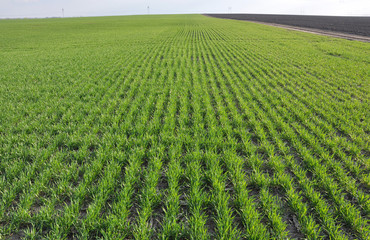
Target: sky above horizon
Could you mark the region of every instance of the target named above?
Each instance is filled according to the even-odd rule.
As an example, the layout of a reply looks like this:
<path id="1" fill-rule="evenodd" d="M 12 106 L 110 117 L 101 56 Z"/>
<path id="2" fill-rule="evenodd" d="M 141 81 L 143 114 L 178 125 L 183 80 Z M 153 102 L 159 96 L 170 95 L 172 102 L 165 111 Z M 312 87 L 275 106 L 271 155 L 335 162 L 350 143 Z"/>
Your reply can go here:
<path id="1" fill-rule="evenodd" d="M 148 14 L 148 5 L 150 14 L 171 14 L 194 13 L 254 13 L 277 14 L 293 14 L 316 15 L 360 16 L 370 16 L 370 0 L 227 0 L 140 0 L 49 0 L 0 0 L 0 18 L 24 18 L 61 17 L 63 8 L 65 17 L 91 16 L 123 15 Z"/>

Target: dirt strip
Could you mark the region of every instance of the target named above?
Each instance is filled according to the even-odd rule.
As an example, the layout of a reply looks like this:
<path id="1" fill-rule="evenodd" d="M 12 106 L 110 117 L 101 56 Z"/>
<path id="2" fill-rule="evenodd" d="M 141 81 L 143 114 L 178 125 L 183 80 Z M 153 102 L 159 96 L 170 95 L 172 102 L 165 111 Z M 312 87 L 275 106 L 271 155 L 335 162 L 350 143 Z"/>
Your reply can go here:
<path id="1" fill-rule="evenodd" d="M 250 22 L 257 23 L 267 25 L 283 28 L 285 29 L 298 31 L 316 34 L 319 35 L 329 36 L 332 37 L 341 38 L 349 40 L 353 40 L 365 42 L 370 42 L 370 37 L 363 36 L 350 34 L 340 33 L 341 32 L 326 31 L 318 29 L 308 28 L 298 27 L 286 25 L 270 23 L 253 21 L 247 21 Z M 243 20 L 246 21 L 248 20 Z"/>
<path id="2" fill-rule="evenodd" d="M 339 38 L 364 42 L 370 42 L 370 37 L 358 35 L 344 33 L 325 30 L 310 28 L 300 27 L 281 24 L 272 23 L 259 21 L 243 20 L 241 18 L 240 20 L 261 24 L 278 27 L 290 30 L 305 32 L 314 34 L 327 36 Z M 215 17 L 216 16 L 211 16 L 207 14 L 202 14 L 205 16 L 211 17 Z M 234 20 L 238 20 L 240 19 L 233 19 Z"/>

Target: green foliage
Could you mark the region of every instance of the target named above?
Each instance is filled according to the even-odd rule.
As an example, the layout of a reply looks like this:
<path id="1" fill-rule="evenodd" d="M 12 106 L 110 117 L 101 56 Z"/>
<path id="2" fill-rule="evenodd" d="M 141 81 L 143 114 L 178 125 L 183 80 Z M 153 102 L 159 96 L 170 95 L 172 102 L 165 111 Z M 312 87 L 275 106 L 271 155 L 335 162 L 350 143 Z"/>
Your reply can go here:
<path id="1" fill-rule="evenodd" d="M 370 171 L 369 44 L 296 32 L 246 22 L 216 19 L 198 15 L 163 15 L 87 18 L 14 20 L 0 20 L 0 171 L 0 238 L 53 239 L 283 239 L 291 238 L 326 239 L 369 239 L 370 196 Z"/>

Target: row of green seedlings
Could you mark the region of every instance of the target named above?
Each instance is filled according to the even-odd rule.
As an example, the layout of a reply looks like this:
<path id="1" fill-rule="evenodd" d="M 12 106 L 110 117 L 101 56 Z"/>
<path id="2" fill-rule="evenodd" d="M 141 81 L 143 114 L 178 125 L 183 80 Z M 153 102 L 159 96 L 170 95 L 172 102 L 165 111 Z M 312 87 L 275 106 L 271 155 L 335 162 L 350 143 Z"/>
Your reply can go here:
<path id="1" fill-rule="evenodd" d="M 352 180 L 341 170 L 342 166 L 340 163 L 334 162 L 334 165 L 329 166 L 337 171 L 335 172 L 341 171 L 343 173 L 337 173 L 341 176 L 336 178 L 340 181 L 343 187 L 345 188 L 357 198 L 355 199 L 359 199 L 360 203 L 364 205 L 365 211 L 368 212 L 368 200 L 364 193 L 355 189 L 355 182 Z M 295 108 L 290 104 L 293 100 L 280 100 L 285 103 L 285 108 L 282 109 L 286 111 L 290 110 L 295 113 L 298 118 L 312 131 L 318 135 L 318 136 L 322 136 L 320 130 L 312 123 L 306 120 L 302 113 Z M 317 154 L 323 158 L 326 159 L 330 153 L 325 151 L 315 140 L 316 139 L 312 135 L 308 135 L 307 130 L 304 135 L 305 141 L 309 141 L 312 145 L 315 152 Z M 341 159 L 345 162 L 345 166 L 352 170 L 352 172 L 357 173 L 356 175 L 360 180 L 363 174 L 358 173 L 361 171 L 359 166 L 351 160 L 351 158 L 348 159 L 345 154 L 339 148 L 338 152 Z M 279 95 L 273 97 L 272 100 L 276 106 L 281 98 Z M 328 142 L 326 138 L 322 138 L 324 142 Z M 271 92 L 268 94 L 272 95 L 276 92 Z M 266 87 L 264 89 L 272 89 Z M 351 182 L 350 186 L 347 182 Z"/>
<path id="2" fill-rule="evenodd" d="M 162 193 L 158 193 L 157 185 L 162 171 L 163 173 L 162 163 L 165 159 L 166 146 L 160 143 L 158 135 L 164 138 L 172 131 L 170 129 L 175 127 L 174 122 L 177 109 L 176 104 L 177 94 L 173 94 L 172 83 L 175 75 L 174 71 L 169 72 L 160 70 L 166 75 L 159 76 L 166 84 L 155 82 L 153 84 L 157 85 L 158 91 L 160 95 L 150 95 L 157 99 L 150 98 L 145 106 L 150 106 L 153 102 L 157 101 L 154 114 L 151 114 L 147 107 L 142 116 L 146 116 L 139 121 L 135 126 L 133 131 L 137 132 L 139 140 L 146 135 L 151 138 L 150 149 L 151 154 L 149 158 L 148 167 L 145 168 L 143 175 L 143 183 L 137 193 L 137 201 L 139 205 L 135 206 L 137 214 L 131 215 L 134 220 L 127 222 L 123 229 L 112 226 L 103 235 L 109 238 L 124 233 L 123 237 L 128 237 L 132 236 L 139 239 L 148 239 L 155 235 L 159 235 L 158 230 L 156 219 L 160 217 L 154 210 L 160 207 Z M 121 214 L 114 214 L 113 218 L 118 225 L 122 213 L 127 219 L 130 215 L 130 201 L 133 196 L 133 185 L 129 188 L 124 188 L 119 196 L 115 197 L 118 201 L 112 211 Z M 178 168 L 173 169 L 172 164 L 170 164 L 168 171 L 174 171 L 175 176 L 179 175 Z M 171 234 L 168 227 L 164 226 L 162 234 L 164 236 Z M 155 62 L 154 66 L 158 65 L 158 69 L 164 68 L 159 64 L 168 64 L 165 62 Z M 167 56 L 172 53 L 170 49 L 168 52 L 160 52 L 160 56 Z M 176 219 L 175 217 L 171 217 L 165 212 L 165 219 Z M 177 192 L 171 192 L 175 195 L 171 199 L 176 202 Z M 156 94 L 156 87 L 153 85 L 151 91 Z M 162 225 L 166 224 L 172 226 L 172 222 L 165 221 Z M 166 105 L 169 100 L 168 113 L 166 113 Z M 162 92 L 161 85 L 166 86 L 163 94 Z M 163 129 L 159 131 L 163 120 L 164 122 Z M 108 220 L 112 219 L 112 214 L 109 214 Z M 177 184 L 171 181 L 168 185 Z M 174 204 L 174 212 L 178 204 Z M 166 202 L 167 210 L 170 203 Z M 136 171 L 135 167 L 129 170 Z M 171 68 L 176 67 L 176 65 L 172 65 Z M 152 80 L 158 80 L 157 78 Z"/>
<path id="3" fill-rule="evenodd" d="M 140 157 L 136 158 L 137 155 L 141 156 L 141 149 L 139 149 L 128 156 L 130 168 L 127 169 L 127 183 L 131 187 L 127 188 L 121 185 L 122 191 L 116 198 L 118 201 L 111 210 L 114 213 L 118 211 L 117 207 L 123 207 L 119 211 L 122 215 L 107 215 L 106 220 L 99 217 L 99 215 L 111 195 L 113 195 L 113 191 L 107 192 L 102 191 L 101 197 L 97 198 L 90 204 L 86 214 L 86 216 L 81 224 L 81 236 L 92 236 L 102 234 L 106 236 L 117 233 L 117 230 L 125 230 L 117 234 L 129 235 L 130 233 L 129 229 L 130 225 L 127 223 L 121 222 L 121 217 L 128 217 L 130 209 L 132 190 L 136 183 L 134 180 L 138 180 L 138 174 L 140 173 L 137 168 L 143 160 L 140 161 Z M 151 89 L 152 85 L 145 83 L 149 83 L 152 72 L 152 65 L 157 62 L 159 53 L 164 49 L 164 45 L 161 45 L 156 51 L 155 58 L 150 57 L 153 52 L 145 57 L 144 65 L 147 60 L 147 68 L 143 68 L 136 73 L 133 74 L 133 80 L 139 84 L 133 89 L 133 97 L 136 96 L 134 101 L 129 102 L 129 106 L 130 112 L 126 115 L 120 113 L 116 119 L 117 129 L 124 128 L 123 132 L 116 134 L 129 134 L 137 147 L 142 147 L 142 141 L 135 143 L 137 140 L 135 131 L 132 127 L 136 121 L 141 122 L 143 124 L 147 121 L 154 106 L 154 93 Z M 115 229 L 115 231 L 110 231 L 112 227 L 117 225 L 120 221 L 120 227 Z M 105 182 L 101 181 L 102 186 L 97 189 L 104 189 Z M 109 222 L 111 218 L 116 219 L 111 226 Z M 118 181 L 114 182 L 110 182 L 117 185 Z M 123 117 L 125 121 L 121 123 Z M 117 187 L 111 188 L 117 190 Z M 122 196 L 124 199 L 118 199 Z M 112 119 L 110 117 L 106 119 Z M 107 230 L 104 230 L 109 226 Z M 109 175 L 107 175 L 107 180 Z"/>
<path id="4" fill-rule="evenodd" d="M 64 178 L 63 181 L 64 184 L 56 183 L 57 184 L 55 185 L 60 187 L 57 189 L 62 189 L 63 185 L 65 187 L 69 187 L 65 185 L 69 183 L 68 182 L 67 180 L 66 182 Z M 52 205 L 48 205 L 51 207 L 48 210 L 49 213 L 50 211 L 54 209 L 52 209 L 53 205 L 57 204 L 53 201 L 57 199 L 55 198 L 49 203 Z M 79 154 L 80 155 L 81 155 L 85 154 L 81 151 Z M 38 219 L 41 217 L 39 216 L 38 215 L 36 219 Z M 88 148 L 88 146 L 84 146 L 83 148 L 84 148 Z M 86 149 L 85 150 L 84 152 L 88 152 L 88 150 Z M 80 156 L 81 158 L 79 159 L 83 159 L 83 156 Z M 73 137 L 71 139 L 73 142 Z M 73 157 L 76 157 L 78 159 L 77 157 L 79 156 L 75 156 Z M 39 219 L 42 220 L 42 219 L 43 218 Z M 48 219 L 49 221 L 51 220 L 49 219 Z M 79 134 L 81 134 L 80 132 Z"/>
<path id="5" fill-rule="evenodd" d="M 329 86 L 324 82 L 321 85 L 316 82 L 321 80 L 314 77 L 306 76 L 308 75 L 301 71 L 298 71 L 298 74 L 293 74 L 292 69 L 292 60 L 290 55 L 288 58 L 283 61 L 283 59 L 279 59 L 279 61 L 263 61 L 266 67 L 262 67 L 265 72 L 272 75 L 281 74 L 286 77 L 293 76 L 294 85 L 310 84 L 311 85 L 308 89 L 313 93 L 312 96 L 320 95 L 323 98 L 327 99 L 328 95 L 330 95 L 330 91 L 334 93 L 333 98 L 342 96 L 342 94 L 338 95 L 337 91 L 337 87 Z M 364 144 L 364 140 L 366 136 L 361 131 L 356 133 L 359 133 L 363 135 L 357 135 L 353 134 L 351 135 L 354 139 L 354 141 L 359 143 Z M 260 53 L 254 51 L 252 54 L 265 58 L 264 51 L 265 53 L 265 49 L 259 45 L 254 46 L 260 50 Z M 348 114 L 347 110 L 343 112 L 341 107 L 339 111 L 333 112 L 337 117 L 347 116 L 353 114 Z M 348 128 L 348 121 L 344 121 L 339 128 Z M 312 99 L 316 101 L 307 101 L 312 104 L 317 101 L 314 99 Z M 332 124 L 338 124 L 338 121 L 332 121 Z M 301 81 L 302 78 L 309 80 L 307 81 Z M 311 88 L 320 89 L 316 91 Z M 330 106 L 330 108 L 335 108 L 335 106 Z M 288 72 L 284 70 L 284 69 L 288 69 Z M 349 109 L 357 109 L 353 107 Z M 277 62 L 283 62 L 280 64 Z M 308 98 L 309 96 L 312 94 L 308 94 Z M 332 113 L 329 117 L 332 117 Z M 245 49 L 249 51 L 251 50 Z M 349 132 L 352 130 L 348 130 Z M 275 66 L 272 68 L 270 67 Z M 361 99 L 367 99 L 366 98 Z M 356 127 L 356 125 L 353 126 Z"/>
<path id="6" fill-rule="evenodd" d="M 184 158 L 183 153 L 183 149 L 189 140 L 189 121 L 190 101 L 189 90 L 191 87 L 189 81 L 185 76 L 184 69 L 186 68 L 184 59 L 188 53 L 187 52 L 187 41 L 181 36 L 179 36 L 179 43 L 175 46 L 178 54 L 176 68 L 172 70 L 176 72 L 177 79 L 172 88 L 177 90 L 173 92 L 168 114 L 167 113 L 164 127 L 162 134 L 163 143 L 168 147 L 168 154 L 169 159 L 166 177 L 168 184 L 164 212 L 164 217 L 162 223 L 162 229 L 160 235 L 158 234 L 162 239 L 177 239 L 186 236 L 185 224 L 181 220 L 185 219 L 184 205 L 186 205 L 184 193 L 182 193 L 184 186 L 179 184 L 184 184 L 184 171 L 182 167 Z M 179 46 L 184 43 L 183 47 Z"/>
<path id="7" fill-rule="evenodd" d="M 338 73 L 336 68 L 343 69 L 343 64 L 338 64 L 335 67 L 327 68 L 327 64 L 317 64 L 319 58 L 327 63 L 328 61 L 327 57 L 323 54 L 317 55 L 313 58 L 309 57 L 303 59 L 301 55 L 306 53 L 310 54 L 316 51 L 307 51 L 307 46 L 303 45 L 298 42 L 291 42 L 277 45 L 272 42 L 267 42 L 267 44 L 274 45 L 274 48 L 268 48 L 256 41 L 243 41 L 243 46 L 246 51 L 250 51 L 250 49 L 255 49 L 254 53 L 256 53 L 263 57 L 267 60 L 268 55 L 266 55 L 267 51 L 270 53 L 274 50 L 275 56 L 281 52 L 288 53 L 284 58 L 274 58 L 274 61 L 265 61 L 271 64 L 280 63 L 285 63 L 284 65 L 291 70 L 293 65 L 298 69 L 303 69 L 309 72 L 317 78 L 322 80 L 322 84 L 319 84 L 318 87 L 323 87 L 321 92 L 325 92 L 329 88 L 332 90 L 336 89 L 341 86 L 342 91 L 346 93 L 346 99 L 350 101 L 352 93 L 366 98 L 366 92 L 364 88 L 353 87 L 349 82 L 356 80 L 362 81 L 361 75 L 349 73 L 346 77 L 340 77 L 338 80 Z M 245 39 L 251 36 L 246 35 L 242 35 L 238 32 L 234 31 L 234 28 L 226 28 L 221 25 L 217 25 L 232 39 L 239 38 Z M 300 65 L 296 64 L 296 59 L 300 59 Z M 334 81 L 326 81 L 326 79 L 337 79 Z M 268 36 L 271 39 L 271 34 L 269 31 Z M 268 37 L 265 32 L 263 37 Z M 336 46 L 340 45 L 342 43 L 336 43 Z M 359 62 L 353 63 L 357 66 Z M 357 51 L 361 54 L 364 52 Z M 332 59 L 328 60 L 333 63 Z M 363 65 L 360 61 L 360 66 Z M 305 47 L 304 51 L 301 50 Z M 257 33 L 261 35 L 261 32 Z M 274 57 L 271 53 L 271 57 Z M 281 69 L 275 69 L 278 71 Z M 349 79 L 348 76 L 352 76 Z M 356 77 L 356 79 L 352 78 Z"/>
<path id="8" fill-rule="evenodd" d="M 133 234 L 136 239 L 150 239 L 158 232 L 154 232 L 156 222 L 160 216 L 153 210 L 160 207 L 161 199 L 162 195 L 157 188 L 158 183 L 161 175 L 163 162 L 167 160 L 166 151 L 167 146 L 160 142 L 160 138 L 154 137 L 151 148 L 153 152 L 153 156 L 149 158 L 148 166 L 145 170 L 144 175 L 144 182 L 139 193 L 139 202 L 140 204 L 137 213 Z M 161 105 L 159 105 L 153 119 L 153 124 L 147 130 L 143 128 L 142 133 L 153 135 L 158 134 L 158 125 L 161 124 L 161 115 L 164 114 L 164 123 L 163 128 L 159 133 L 160 136 L 169 134 L 174 127 L 174 121 L 177 108 L 176 92 L 172 87 L 171 91 L 168 87 L 169 96 L 168 111 L 167 113 L 163 113 L 163 107 L 159 107 L 165 103 L 165 100 L 160 101 Z M 163 80 L 167 83 L 174 80 L 174 74 L 170 74 L 170 78 Z M 176 68 L 176 65 L 172 66 Z"/>
<path id="9" fill-rule="evenodd" d="M 33 213 L 30 209 L 37 197 L 42 192 L 44 193 L 48 191 L 46 186 L 49 181 L 57 176 L 57 172 L 61 164 L 62 158 L 65 157 L 63 153 L 54 153 L 64 147 L 71 148 L 70 143 L 65 143 L 66 135 L 62 133 L 59 136 L 55 137 L 54 143 L 50 145 L 39 154 L 34 157 L 35 161 L 30 164 L 22 161 L 17 161 L 16 164 L 12 164 L 12 169 L 6 169 L 10 176 L 6 176 L 6 181 L 2 187 L 4 188 L 4 192 L 2 200 L 2 213 L 9 212 L 9 208 L 16 198 L 20 199 L 17 204 L 18 210 L 12 210 L 12 216 L 10 221 L 11 225 L 8 230 L 18 226 L 22 223 L 27 223 Z M 70 110 L 65 118 L 72 118 L 72 114 L 73 110 Z M 98 92 L 97 98 L 104 96 L 104 91 Z M 71 172 L 75 171 L 77 166 L 73 163 L 71 167 Z M 27 189 L 29 190 L 22 195 L 20 195 L 22 189 Z M 56 122 L 53 124 L 60 124 L 62 129 L 63 123 Z M 32 184 L 28 187 L 24 187 L 29 184 Z M 111 85 L 107 85 L 108 90 Z M 61 185 L 59 189 L 63 189 Z M 72 140 L 75 137 L 71 137 Z"/>
<path id="10" fill-rule="evenodd" d="M 266 139 L 265 135 L 263 134 L 263 130 L 261 133 L 261 129 L 260 127 L 256 127 L 255 130 L 258 135 L 262 140 L 261 147 L 264 148 L 269 149 L 271 152 L 271 147 L 267 140 Z M 261 183 L 265 182 L 266 181 L 264 180 L 269 178 L 264 178 L 256 177 L 254 181 L 257 182 L 261 182 Z M 246 139 L 248 144 L 247 147 L 250 143 L 251 144 L 249 140 L 250 136 Z M 257 166 L 261 165 L 262 163 L 260 160 L 258 165 L 257 163 Z M 257 123 L 255 122 L 257 121 L 253 120 L 252 123 Z M 253 119 L 254 119 L 252 114 L 251 119 Z M 272 157 L 271 153 L 270 156 L 271 157 Z M 311 233 L 315 233 L 314 231 Z M 232 105 L 233 104 L 229 105 L 232 106 Z M 227 90 L 226 88 L 225 90 Z M 240 120 L 240 117 L 239 118 Z"/>
<path id="11" fill-rule="evenodd" d="M 292 72 L 292 66 L 290 57 L 284 61 L 280 60 L 278 61 L 283 63 L 277 63 L 277 61 L 264 61 L 265 67 L 256 65 L 263 68 L 261 69 L 267 74 L 272 77 L 275 75 L 283 75 L 281 76 L 289 78 L 288 84 L 292 84 L 292 86 L 296 86 L 307 85 L 306 92 L 306 97 L 315 96 L 315 98 L 319 96 L 322 98 L 318 100 L 312 98 L 308 101 L 305 102 L 310 105 L 317 105 L 316 102 L 321 102 L 325 101 L 330 103 L 332 98 L 341 100 L 345 101 L 346 100 L 341 98 L 343 94 L 338 94 L 337 87 L 329 86 L 325 83 L 326 82 L 318 84 L 319 79 L 315 77 L 306 74 L 306 72 L 300 71 L 296 73 Z M 337 118 L 341 119 L 344 116 L 351 116 L 354 114 L 348 114 L 348 111 L 343 108 L 337 109 L 337 105 L 327 104 L 321 107 L 328 107 L 325 109 L 335 108 L 336 111 L 329 110 L 330 114 L 324 116 L 332 119 L 331 124 L 337 125 L 342 131 L 346 129 L 345 134 L 347 132 L 349 133 L 353 130 L 349 130 L 348 121 L 346 120 L 339 125 L 338 124 Z M 352 134 L 350 135 L 356 143 L 364 147 L 366 137 L 361 130 L 357 129 L 357 134 Z M 262 53 L 252 53 L 261 57 L 262 57 L 264 49 L 261 49 L 261 46 L 257 46 L 259 47 Z M 355 123 L 351 123 L 352 127 L 358 128 Z M 319 113 L 321 114 L 326 114 L 326 110 Z M 358 108 L 352 107 L 349 110 Z M 305 95 L 299 95 L 301 98 Z M 306 81 L 302 81 L 303 78 Z M 367 99 L 365 97 L 361 99 Z M 335 116 L 335 119 L 332 118 Z"/>
<path id="12" fill-rule="evenodd" d="M 234 187 L 240 191 L 240 187 L 246 188 L 245 178 L 242 171 L 235 172 L 234 167 L 240 170 L 244 167 L 242 159 L 238 158 L 234 160 L 231 156 L 235 156 L 235 151 L 237 150 L 237 141 L 233 136 L 234 127 L 231 122 L 224 106 L 224 104 L 230 104 L 229 99 L 224 99 L 221 97 L 222 93 L 218 89 L 220 82 L 211 81 L 212 87 L 216 101 L 217 110 L 220 115 L 220 119 L 222 122 L 222 127 L 227 134 L 227 138 L 231 145 L 230 149 L 226 149 L 225 155 L 227 160 L 225 164 L 226 165 L 231 178 L 233 179 Z M 262 184 L 259 199 L 261 199 L 263 215 L 267 216 L 270 223 L 270 235 L 278 238 L 285 238 L 288 234 L 285 230 L 286 226 L 279 215 L 281 209 L 275 198 L 269 193 L 267 184 Z M 267 178 L 260 171 L 260 167 L 261 161 L 256 153 L 257 152 L 248 152 L 248 158 L 251 163 L 250 166 L 255 174 L 256 179 L 258 179 L 264 183 Z M 265 227 L 260 226 L 259 228 L 247 229 L 246 235 L 248 238 L 259 239 L 263 237 L 268 238 Z M 212 66 L 211 71 L 209 71 L 210 79 L 222 79 L 220 68 L 220 66 L 216 66 L 212 58 L 206 60 L 207 66 Z M 208 50 L 214 56 L 219 53 L 213 52 L 212 47 Z M 243 202 L 253 206 L 251 203 L 245 202 L 248 201 L 245 197 Z M 253 221 L 258 221 L 258 214 L 255 214 L 257 219 L 250 219 Z M 248 149 L 252 146 L 247 145 Z M 240 183 L 245 183 L 240 186 L 239 187 Z M 233 151 L 234 155 L 232 155 Z"/>
<path id="13" fill-rule="evenodd" d="M 323 94 L 324 97 L 328 94 L 324 91 L 327 91 L 328 87 L 322 88 L 320 84 L 317 84 L 317 79 L 310 77 L 305 76 L 303 73 L 298 74 L 294 74 L 290 73 L 292 68 L 290 64 L 287 68 L 288 62 L 284 64 L 278 64 L 264 61 L 265 69 L 265 73 L 270 77 L 274 77 L 274 75 L 282 75 L 282 77 L 289 77 L 289 81 L 287 81 L 287 84 L 292 85 L 294 88 L 303 84 L 305 85 L 309 84 L 309 87 L 307 89 L 313 94 L 305 94 L 308 96 L 315 96 L 322 92 L 326 94 Z M 333 115 L 331 110 L 329 115 L 324 111 L 321 113 L 326 114 L 325 116 L 331 118 Z M 333 113 L 339 116 L 343 116 L 343 113 L 337 111 Z M 310 101 L 306 101 L 308 105 L 313 105 L 316 101 Z M 361 138 L 357 138 L 356 136 L 352 134 L 356 139 L 354 140 L 357 142 L 363 140 Z M 310 81 L 301 81 L 302 78 L 309 80 Z M 337 124 L 339 121 L 332 121 L 332 123 Z M 261 67 L 257 62 L 255 66 Z M 302 100 L 303 95 L 300 94 L 299 96 Z M 268 72 L 267 69 L 271 69 Z M 285 86 L 284 84 L 280 86 Z M 283 69 L 289 70 L 287 71 Z M 349 114 L 344 114 L 347 115 Z M 354 148 L 356 147 L 351 147 Z"/>
<path id="14" fill-rule="evenodd" d="M 220 238 L 225 237 L 231 237 L 235 238 L 241 235 L 241 236 L 255 239 L 268 236 L 265 228 L 259 221 L 259 215 L 256 210 L 256 207 L 253 201 L 254 199 L 249 196 L 244 179 L 243 172 L 239 171 L 235 173 L 235 169 L 230 168 L 228 172 L 229 177 L 234 176 L 234 188 L 236 192 L 236 200 L 237 210 L 241 216 L 244 228 L 240 229 L 235 228 L 235 223 L 233 220 L 233 212 L 229 203 L 229 196 L 224 196 L 223 205 L 223 211 L 219 213 L 219 227 L 218 229 Z M 224 142 L 224 134 L 222 129 L 226 127 L 228 120 L 227 118 L 216 118 L 220 111 L 217 107 L 219 107 L 221 103 L 214 99 L 215 92 L 207 80 L 212 81 L 214 68 L 211 68 L 212 65 L 208 62 L 207 56 L 209 53 L 206 48 L 206 44 L 203 40 L 199 50 L 200 54 L 199 58 L 205 60 L 200 62 L 201 72 L 199 81 L 202 81 L 202 88 L 209 89 L 205 95 L 206 99 L 205 106 L 207 110 L 207 116 L 210 116 L 208 121 L 212 121 L 208 125 L 208 138 L 218 146 L 222 146 Z M 204 34 L 208 34 L 208 32 L 204 32 Z M 226 175 L 223 179 L 227 179 Z"/>
<path id="15" fill-rule="evenodd" d="M 339 150 L 338 153 L 339 151 L 339 156 L 341 156 L 341 160 L 342 158 L 345 162 L 347 168 L 348 167 L 352 170 L 354 171 L 352 172 L 358 173 L 360 170 L 358 166 L 351 161 L 351 158 L 346 158 L 346 156 L 343 152 Z M 310 129 L 314 129 L 315 124 L 314 126 L 312 123 L 309 123 L 309 126 L 312 128 Z M 326 138 L 322 138 L 325 140 L 326 140 Z M 276 102 L 277 102 L 276 98 L 275 101 Z M 308 122 L 306 121 L 308 120 L 304 121 L 304 122 Z M 362 198 L 361 196 L 360 199 Z M 352 192 L 354 192 L 353 190 Z M 302 116 L 301 117 L 302 119 Z M 361 180 L 361 177 L 360 178 Z"/>
<path id="16" fill-rule="evenodd" d="M 109 99 L 109 97 L 107 97 L 106 99 Z M 120 85 L 118 83 L 115 84 Z M 22 218 L 22 219 L 25 219 L 25 218 Z M 110 77 L 109 75 L 108 77 Z M 103 101 L 103 103 L 105 102 Z M 129 60 L 129 59 L 128 59 Z M 123 89 L 124 90 L 124 89 Z M 115 91 L 114 91 L 115 92 Z M 123 91 L 124 92 L 124 91 Z M 108 114 L 109 115 L 109 114 Z"/>
<path id="17" fill-rule="evenodd" d="M 360 171 L 358 166 L 355 165 L 351 159 L 348 159 L 346 158 L 344 153 L 340 151 L 339 152 L 340 156 L 342 156 L 342 158 L 345 162 L 347 168 L 347 165 L 351 170 L 352 168 L 354 172 L 357 173 Z M 356 198 L 363 199 L 362 202 L 366 202 L 366 197 L 364 197 L 364 194 L 360 193 L 359 197 Z M 310 129 L 315 129 L 313 124 L 311 123 L 309 123 L 309 126 L 312 128 Z M 351 192 L 353 193 L 356 192 L 352 190 Z M 277 102 L 276 98 L 275 100 L 275 104 Z M 336 169 L 338 169 L 338 165 L 337 164 Z M 304 116 L 300 116 L 302 120 L 302 118 Z M 322 149 L 319 149 L 319 151 L 322 151 Z M 345 178 L 347 180 L 348 178 L 349 177 Z M 305 121 L 303 122 L 308 122 L 306 121 Z M 338 179 L 343 179 L 341 178 L 340 178 Z M 343 185 L 345 185 L 344 183 Z M 317 147 L 316 148 L 317 150 Z M 353 187 L 353 184 L 352 185 Z"/>

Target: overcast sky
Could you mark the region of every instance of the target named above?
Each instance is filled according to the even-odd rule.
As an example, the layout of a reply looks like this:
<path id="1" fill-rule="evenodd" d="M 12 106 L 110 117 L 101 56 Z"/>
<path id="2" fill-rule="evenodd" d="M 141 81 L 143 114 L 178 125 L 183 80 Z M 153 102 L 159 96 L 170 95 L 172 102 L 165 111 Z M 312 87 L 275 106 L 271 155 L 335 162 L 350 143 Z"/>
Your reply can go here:
<path id="1" fill-rule="evenodd" d="M 129 0 L 0 0 L 0 18 L 37 17 L 58 17 L 62 16 L 62 7 L 64 10 L 65 17 L 82 16 L 128 15 L 141 14 L 147 14 L 149 5 L 150 14 L 207 13 L 225 13 L 229 12 L 236 13 L 256 13 L 279 14 L 295 14 L 318 15 L 341 15 L 370 16 L 370 0 L 227 0 Z"/>

